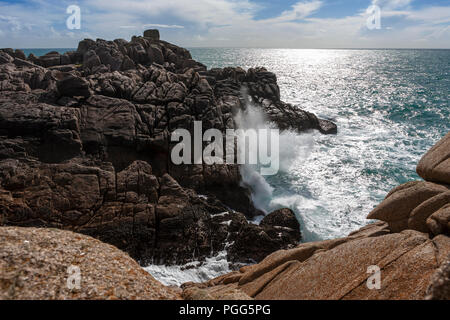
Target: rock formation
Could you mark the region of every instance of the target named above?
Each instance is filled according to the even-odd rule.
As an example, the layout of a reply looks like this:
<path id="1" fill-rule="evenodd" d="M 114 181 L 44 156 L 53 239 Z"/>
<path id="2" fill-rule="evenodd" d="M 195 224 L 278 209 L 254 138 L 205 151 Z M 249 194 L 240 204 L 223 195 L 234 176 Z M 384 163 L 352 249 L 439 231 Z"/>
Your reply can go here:
<path id="1" fill-rule="evenodd" d="M 147 31 L 143 37 L 133 37 L 130 42 L 122 39 L 111 41 L 86 39 L 80 42 L 76 51 L 63 54 L 51 52 L 41 57 L 25 56 L 20 50 L 0 49 L 0 225 L 62 228 L 90 235 L 124 250 L 140 262 L 183 263 L 191 259 L 201 259 L 225 248 L 228 242 L 230 258 L 234 261 L 259 261 L 270 252 L 295 245 L 300 239 L 297 224 L 280 225 L 277 218 L 257 227 L 246 220 L 262 213 L 252 205 L 249 188 L 242 186 L 238 165 L 174 165 L 169 158 L 173 144 L 169 138 L 174 129 L 183 128 L 193 131 L 193 121 L 201 121 L 204 130 L 216 128 L 222 131 L 235 128 L 234 116 L 240 110 L 244 110 L 248 101 L 254 102 L 282 129 L 306 130 L 317 129 L 324 133 L 337 132 L 334 124 L 281 101 L 275 75 L 262 68 L 249 69 L 231 68 L 207 70 L 205 66 L 193 60 L 188 50 L 160 40 L 156 31 Z M 243 239 L 258 239 L 256 244 Z"/>
<path id="2" fill-rule="evenodd" d="M 172 289 L 165 287 L 146 272 L 132 259 L 126 254 L 114 247 L 87 236 L 67 231 L 53 229 L 6 227 L 0 227 L 0 240 L 2 244 L 0 248 L 0 300 L 16 299 L 21 300 L 36 299 L 40 300 L 67 299 L 167 299 L 171 300 L 180 298 L 178 293 Z"/>
<path id="3" fill-rule="evenodd" d="M 420 160 L 417 171 L 425 180 L 407 183 L 392 190 L 383 202 L 369 214 L 368 218 L 382 220 L 366 226 L 344 238 L 298 244 L 301 236 L 295 214 L 286 208 L 265 216 L 260 225 L 250 224 L 247 219 L 259 214 L 251 202 L 249 189 L 241 185 L 239 167 L 235 165 L 173 165 L 169 159 L 171 148 L 170 133 L 177 128 L 192 130 L 194 120 L 202 121 L 203 128 L 235 129 L 234 115 L 251 101 L 282 129 L 306 130 L 317 129 L 324 133 L 336 133 L 336 125 L 281 101 L 275 75 L 262 68 L 249 69 L 231 68 L 207 70 L 205 66 L 193 60 L 188 51 L 163 41 L 153 31 L 129 41 L 83 40 L 76 51 L 62 54 L 51 52 L 42 57 L 26 56 L 20 50 L 0 49 L 0 224 L 31 228 L 0 227 L 0 298 L 9 299 L 112 298 L 177 299 L 178 293 L 158 283 L 125 254 L 115 248 L 84 235 L 49 228 L 66 229 L 93 236 L 126 251 L 141 262 L 181 263 L 227 249 L 230 261 L 256 263 L 201 284 L 187 283 L 182 286 L 181 298 L 189 299 L 448 299 L 449 286 L 450 228 L 449 222 L 450 206 L 450 132 Z M 89 281 L 77 291 L 67 290 L 67 268 L 75 264 Z M 374 265 L 380 269 L 380 289 L 367 286 Z"/>
<path id="4" fill-rule="evenodd" d="M 404 184 L 394 189 L 387 195 L 386 199 L 369 214 L 368 219 L 376 219 L 386 221 L 392 231 L 397 232 L 407 229 L 411 229 L 436 235 L 450 233 L 450 132 L 445 136 L 423 156 L 417 167 L 417 173 L 426 181 L 415 181 Z"/>
<path id="5" fill-rule="evenodd" d="M 222 299 L 229 296 L 246 298 L 267 299 L 449 299 L 450 284 L 449 279 L 450 238 L 449 211 L 450 204 L 448 176 L 450 169 L 447 164 L 450 153 L 450 132 L 428 152 L 419 163 L 417 171 L 426 181 L 411 182 L 393 189 L 382 203 L 369 214 L 368 218 L 383 220 L 364 227 L 345 238 L 300 244 L 296 248 L 274 252 L 257 264 L 243 267 L 239 270 L 201 284 L 188 283 L 183 286 L 183 297 L 189 299 L 201 299 L 205 298 Z M 372 280 L 371 265 L 380 269 L 380 289 L 366 285 Z"/>

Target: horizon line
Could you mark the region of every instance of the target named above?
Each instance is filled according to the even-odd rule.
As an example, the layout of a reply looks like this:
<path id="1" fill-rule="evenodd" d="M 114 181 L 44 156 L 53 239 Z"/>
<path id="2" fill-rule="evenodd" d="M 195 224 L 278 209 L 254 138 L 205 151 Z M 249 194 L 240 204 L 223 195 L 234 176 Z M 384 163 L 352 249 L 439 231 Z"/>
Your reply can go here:
<path id="1" fill-rule="evenodd" d="M 403 48 L 399 47 L 322 47 L 299 48 L 285 47 L 253 47 L 231 46 L 179 46 L 184 48 L 199 49 L 274 49 L 297 50 L 450 50 L 450 47 L 435 47 L 431 48 L 423 47 L 407 47 Z M 31 48 L 13 48 L 11 49 L 18 50 L 47 49 L 78 49 L 75 47 L 35 47 Z M 9 47 L 0 48 L 1 49 L 6 49 Z"/>

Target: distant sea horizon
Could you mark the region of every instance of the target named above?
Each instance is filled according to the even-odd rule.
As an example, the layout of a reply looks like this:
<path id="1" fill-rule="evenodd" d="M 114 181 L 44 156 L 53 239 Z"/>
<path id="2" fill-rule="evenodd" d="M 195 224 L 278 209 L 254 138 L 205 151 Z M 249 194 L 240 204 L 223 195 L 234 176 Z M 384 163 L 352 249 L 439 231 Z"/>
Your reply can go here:
<path id="1" fill-rule="evenodd" d="M 247 49 L 270 50 L 450 50 L 450 48 L 286 48 L 252 47 L 185 47 L 189 50 L 210 49 Z M 61 54 L 71 51 L 76 51 L 78 48 L 18 48 L 19 50 L 23 50 L 27 57 L 32 53 L 36 56 L 42 56 L 50 52 L 55 51 Z"/>

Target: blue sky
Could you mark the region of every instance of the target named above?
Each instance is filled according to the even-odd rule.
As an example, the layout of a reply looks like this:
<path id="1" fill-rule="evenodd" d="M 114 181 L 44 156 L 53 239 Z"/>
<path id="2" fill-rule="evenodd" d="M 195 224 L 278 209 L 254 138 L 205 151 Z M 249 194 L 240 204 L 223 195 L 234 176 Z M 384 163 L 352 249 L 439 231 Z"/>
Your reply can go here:
<path id="1" fill-rule="evenodd" d="M 78 1 L 54 0 L 49 1 L 33 0 L 6 1 L 0 0 L 0 47 L 27 48 L 53 48 L 76 47 L 79 40 L 86 38 L 97 38 L 110 39 L 121 38 L 130 39 L 132 35 L 141 34 L 143 30 L 154 27 L 159 28 L 163 39 L 184 46 L 302 48 L 450 48 L 450 0 L 283 0 L 279 1 L 261 0 L 101 0 Z M 77 30 L 69 30 L 66 26 L 66 19 L 70 16 L 66 12 L 68 5 L 78 5 L 81 10 L 81 28 Z M 380 29 L 369 29 L 366 24 L 369 17 L 367 9 L 375 4 L 380 9 Z"/>

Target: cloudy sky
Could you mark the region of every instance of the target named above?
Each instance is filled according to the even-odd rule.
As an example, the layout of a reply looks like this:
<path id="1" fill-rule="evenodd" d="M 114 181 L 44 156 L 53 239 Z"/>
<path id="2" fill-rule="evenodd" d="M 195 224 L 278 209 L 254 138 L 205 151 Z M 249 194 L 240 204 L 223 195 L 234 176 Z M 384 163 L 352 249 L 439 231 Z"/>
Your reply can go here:
<path id="1" fill-rule="evenodd" d="M 37 0 L 22 0 L 10 1 L 0 0 L 0 47 L 27 48 L 75 48 L 79 40 L 86 38 L 99 38 L 108 39 L 123 38 L 128 39 L 148 28 L 159 28 L 163 39 L 187 47 L 263 47 L 286 48 L 450 48 L 450 0 L 243 0 L 101 0 L 77 1 L 53 0 L 49 1 Z M 66 12 L 69 5 L 78 5 L 81 10 L 81 28 L 73 30 L 67 29 L 66 20 L 71 15 Z M 367 20 L 374 21 L 368 11 L 374 4 L 381 9 L 380 29 L 367 28 Z"/>

